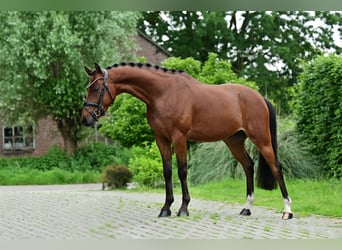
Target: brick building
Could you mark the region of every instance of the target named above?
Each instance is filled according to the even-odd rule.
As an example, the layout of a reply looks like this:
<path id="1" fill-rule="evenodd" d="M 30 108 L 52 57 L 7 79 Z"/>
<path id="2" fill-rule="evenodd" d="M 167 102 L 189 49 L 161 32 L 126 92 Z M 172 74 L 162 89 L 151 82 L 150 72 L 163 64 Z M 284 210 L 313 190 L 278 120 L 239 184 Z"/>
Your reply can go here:
<path id="1" fill-rule="evenodd" d="M 149 63 L 158 65 L 164 60 L 172 56 L 170 53 L 163 48 L 157 44 L 149 37 L 143 33 L 139 31 L 138 30 L 138 35 L 137 33 L 136 39 L 139 49 L 136 54 L 139 57 L 145 57 Z"/>
<path id="2" fill-rule="evenodd" d="M 36 129 L 31 126 L 19 126 L 0 123 L 0 156 L 34 155 L 38 156 L 46 153 L 51 146 L 59 146 L 63 147 L 63 139 L 58 131 L 56 123 L 51 118 L 46 118 L 38 121 Z M 171 56 L 167 51 L 157 44 L 142 32 L 138 31 L 138 32 L 135 38 L 138 46 L 137 57 L 145 57 L 150 64 L 160 64 L 165 59 Z"/>

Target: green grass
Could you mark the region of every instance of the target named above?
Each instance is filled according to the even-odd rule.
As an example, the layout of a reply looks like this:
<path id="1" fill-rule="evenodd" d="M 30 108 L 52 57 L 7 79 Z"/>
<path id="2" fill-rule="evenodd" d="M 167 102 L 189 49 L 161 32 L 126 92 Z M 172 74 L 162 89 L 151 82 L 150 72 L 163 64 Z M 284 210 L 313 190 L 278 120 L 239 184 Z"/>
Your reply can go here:
<path id="1" fill-rule="evenodd" d="M 298 216 L 307 216 L 312 214 L 338 217 L 342 217 L 342 182 L 338 180 L 323 180 L 319 181 L 305 180 L 288 180 L 287 183 L 288 192 L 292 200 L 292 211 Z M 224 201 L 232 203 L 239 203 L 243 205 L 245 202 L 246 185 L 244 180 L 229 179 L 221 182 L 216 182 L 190 187 L 190 193 L 192 197 L 210 200 Z M 254 205 L 277 209 L 282 213 L 283 205 L 283 200 L 279 188 L 271 191 L 255 188 L 255 200 Z"/>
<path id="2" fill-rule="evenodd" d="M 68 184 L 95 183 L 99 182 L 101 174 L 96 172 L 88 171 L 80 172 L 82 171 L 68 171 L 55 168 L 50 170 L 43 171 L 34 169 L 24 168 L 10 169 L 6 168 L 4 169 L 0 169 L 0 185 L 38 185 L 61 184 Z"/>
<path id="3" fill-rule="evenodd" d="M 287 180 L 286 182 L 289 194 L 292 200 L 292 210 L 295 216 L 299 216 L 320 215 L 336 217 L 342 217 L 342 182 L 339 180 L 322 180 L 318 181 L 298 179 L 296 180 Z M 197 198 L 207 200 L 222 201 L 230 203 L 236 203 L 241 204 L 241 209 L 245 202 L 246 184 L 244 180 L 240 179 L 227 179 L 220 182 L 214 182 L 198 185 L 189 185 L 189 190 L 191 198 Z M 280 190 L 279 188 L 271 191 L 255 188 L 255 200 L 254 205 L 263 207 L 276 209 L 280 214 L 283 210 L 283 201 Z M 138 191 L 145 192 L 153 192 L 164 193 L 164 189 L 150 189 L 143 187 L 138 189 Z M 178 184 L 173 192 L 176 194 L 181 194 L 181 190 Z"/>

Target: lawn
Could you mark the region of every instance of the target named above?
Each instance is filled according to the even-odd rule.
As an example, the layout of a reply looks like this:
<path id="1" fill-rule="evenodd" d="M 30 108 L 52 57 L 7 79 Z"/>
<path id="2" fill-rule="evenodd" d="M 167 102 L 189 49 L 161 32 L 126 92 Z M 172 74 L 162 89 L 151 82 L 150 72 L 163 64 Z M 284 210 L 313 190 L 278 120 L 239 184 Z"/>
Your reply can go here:
<path id="1" fill-rule="evenodd" d="M 338 217 L 342 217 L 342 182 L 339 180 L 322 180 L 318 181 L 306 180 L 289 180 L 286 182 L 289 194 L 292 200 L 292 209 L 296 216 L 307 216 L 312 214 Z M 244 204 L 245 200 L 246 185 L 244 180 L 229 179 L 221 182 L 216 182 L 195 186 L 189 186 L 190 194 L 193 197 L 210 200 L 213 200 Z M 271 191 L 255 188 L 255 200 L 254 205 L 278 209 L 281 213 L 283 208 L 283 202 L 279 188 Z M 180 193 L 180 191 L 178 187 L 175 192 Z"/>
<path id="2" fill-rule="evenodd" d="M 292 210 L 296 217 L 297 216 L 321 215 L 335 217 L 342 217 L 342 182 L 339 180 L 308 180 L 298 179 L 296 180 L 287 180 L 286 183 L 289 194 L 292 200 Z M 197 185 L 189 185 L 189 190 L 191 198 L 197 198 L 207 200 L 222 201 L 230 203 L 239 203 L 242 207 L 245 203 L 246 185 L 245 180 L 239 179 L 228 179 L 221 182 L 212 182 L 207 184 Z M 277 211 L 281 213 L 284 207 L 280 189 L 272 190 L 272 191 L 255 188 L 255 198 L 254 205 L 264 207 L 276 209 Z M 139 188 L 137 191 L 155 192 L 164 193 L 164 189 L 160 188 L 151 190 L 147 188 Z M 176 184 L 174 191 L 175 194 L 181 194 L 180 185 Z"/>
<path id="3" fill-rule="evenodd" d="M 0 185 L 40 185 L 63 184 L 70 184 L 89 183 L 93 183 L 100 182 L 101 178 L 101 173 L 94 171 L 68 171 L 56 168 L 49 170 L 42 171 L 37 169 L 23 168 L 11 169 L 5 168 L 0 170 Z"/>

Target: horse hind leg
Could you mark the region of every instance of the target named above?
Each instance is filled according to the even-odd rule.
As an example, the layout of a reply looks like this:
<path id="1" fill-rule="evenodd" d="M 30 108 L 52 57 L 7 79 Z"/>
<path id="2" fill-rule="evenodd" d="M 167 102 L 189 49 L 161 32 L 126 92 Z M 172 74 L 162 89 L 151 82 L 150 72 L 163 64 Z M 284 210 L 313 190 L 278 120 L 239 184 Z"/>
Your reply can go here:
<path id="1" fill-rule="evenodd" d="M 254 163 L 253 161 L 245 149 L 244 144 L 246 137 L 245 133 L 243 131 L 239 131 L 231 137 L 224 141 L 229 148 L 236 160 L 239 161 L 242 166 L 246 176 L 246 203 L 243 209 L 241 210 L 240 215 L 244 215 L 247 216 L 251 215 L 251 208 L 254 201 L 254 182 L 253 178 L 254 174 Z"/>
<path id="2" fill-rule="evenodd" d="M 258 147 L 260 151 L 261 155 L 260 157 L 264 157 L 264 161 L 260 161 L 259 164 L 264 164 L 267 166 L 260 166 L 259 165 L 257 178 L 261 179 L 263 175 L 267 174 L 267 172 L 269 172 L 264 170 L 269 167 L 275 179 L 278 183 L 281 191 L 284 203 L 284 211 L 282 217 L 285 220 L 293 218 L 293 214 L 291 210 L 291 203 L 292 203 L 291 199 L 288 194 L 288 193 L 283 176 L 282 171 L 281 165 L 277 159 L 276 154 L 273 149 L 272 145 L 267 145 L 269 146 Z"/>

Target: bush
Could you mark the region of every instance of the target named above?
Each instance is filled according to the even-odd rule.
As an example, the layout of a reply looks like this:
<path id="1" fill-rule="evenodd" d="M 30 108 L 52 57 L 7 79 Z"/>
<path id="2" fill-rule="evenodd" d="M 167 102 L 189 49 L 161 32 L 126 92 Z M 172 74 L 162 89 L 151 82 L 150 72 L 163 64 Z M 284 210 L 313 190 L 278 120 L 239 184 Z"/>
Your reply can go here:
<path id="1" fill-rule="evenodd" d="M 78 149 L 72 159 L 71 166 L 70 168 L 74 170 L 83 171 L 89 170 L 102 172 L 105 166 L 113 164 L 117 164 L 128 165 L 129 158 L 131 157 L 131 153 L 129 149 L 125 148 L 120 145 L 116 143 L 108 145 L 102 142 L 96 143 L 90 143 L 83 146 Z"/>
<path id="2" fill-rule="evenodd" d="M 103 189 L 105 189 L 105 186 L 113 188 L 119 188 L 126 187 L 127 183 L 132 179 L 132 174 L 126 167 L 119 165 L 109 165 L 104 169 L 103 180 Z"/>
<path id="3" fill-rule="evenodd" d="M 295 110 L 297 117 L 297 129 L 301 136 L 301 139 L 305 141 L 311 152 L 315 155 L 320 156 L 321 165 L 326 176 L 340 178 L 342 177 L 342 128 L 341 124 L 342 118 L 342 56 L 331 55 L 329 56 L 320 56 L 313 60 L 304 64 L 303 71 L 300 76 L 298 85 L 296 88 L 297 95 L 296 96 Z"/>
<path id="4" fill-rule="evenodd" d="M 143 146 L 143 142 L 150 142 L 150 143 L 154 141 L 154 136 L 152 131 L 147 121 L 146 116 L 146 106 L 143 102 L 136 98 L 130 95 L 126 94 L 122 94 L 116 98 L 115 105 L 110 106 L 108 111 L 110 115 L 104 119 L 103 125 L 99 130 L 107 137 L 120 142 L 124 147 L 130 147 L 134 145 L 139 146 Z"/>
<path id="5" fill-rule="evenodd" d="M 41 171 L 46 171 L 54 169 L 59 169 L 71 172 L 79 171 L 81 172 L 92 171 L 101 173 L 106 165 L 117 164 L 128 165 L 128 162 L 132 155 L 130 150 L 121 146 L 118 144 L 113 144 L 107 145 L 101 142 L 97 143 L 90 143 L 79 148 L 73 156 L 66 155 L 60 147 L 52 147 L 46 154 L 39 157 L 30 156 L 20 157 L 0 158 L 0 169 L 9 169 L 13 170 L 22 168 L 33 169 Z"/>
<path id="6" fill-rule="evenodd" d="M 239 178 L 244 178 L 245 175 L 242 168 L 239 164 L 233 157 L 226 145 L 222 142 L 216 142 L 214 143 L 200 143 L 193 149 L 189 163 L 191 167 L 189 171 L 189 179 L 192 183 L 197 184 L 206 183 L 212 181 L 219 181 L 228 177 Z M 289 178 L 313 178 L 318 175 L 318 171 L 316 159 L 313 157 L 300 141 L 297 133 L 295 129 L 295 125 L 293 121 L 286 119 L 278 121 L 278 156 L 283 168 L 284 175 Z M 258 152 L 255 146 L 248 140 L 247 140 L 245 144 L 246 149 L 255 163 L 255 169 L 257 166 L 258 156 Z"/>
<path id="7" fill-rule="evenodd" d="M 41 171 L 36 169 L 27 168 L 26 167 L 13 169 L 9 168 L 0 168 L 0 185 L 38 185 L 61 184 L 65 184 L 88 183 L 96 183 L 100 181 L 100 174 L 95 172 L 86 171 L 81 172 L 77 171 L 72 172 L 60 169 L 53 168 L 55 169 Z"/>
<path id="8" fill-rule="evenodd" d="M 144 147 L 134 146 L 132 149 L 133 153 L 133 157 L 129 161 L 128 168 L 132 171 L 133 175 L 133 181 L 134 181 L 146 186 L 151 187 L 158 185 L 164 181 L 163 176 L 162 163 L 159 151 L 155 142 L 150 145 L 146 143 Z"/>
<path id="9" fill-rule="evenodd" d="M 27 157 L 25 163 L 24 161 L 24 166 L 30 168 L 40 170 L 62 169 L 69 170 L 72 159 L 70 156 L 66 155 L 60 147 L 51 147 L 45 155 L 38 157 Z"/>
<path id="10" fill-rule="evenodd" d="M 121 165 L 128 165 L 128 161 L 132 154 L 130 150 L 122 147 L 118 144 L 113 144 L 107 145 L 101 142 L 99 143 L 90 143 L 79 148 L 73 156 L 66 155 L 60 147 L 52 147 L 45 155 L 38 157 L 30 156 L 20 157 L 0 158 L 0 185 L 33 184 L 55 184 L 78 183 L 92 183 L 101 181 L 100 175 L 106 165 L 114 164 Z"/>
<path id="11" fill-rule="evenodd" d="M 7 168 L 16 169 L 23 168 L 34 169 L 43 171 L 50 170 L 54 168 L 69 169 L 70 165 L 71 158 L 63 153 L 60 147 L 51 147 L 45 155 L 38 157 L 32 156 L 16 157 L 4 158 L 0 158 L 0 168 Z"/>

